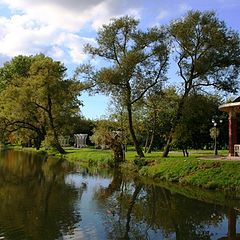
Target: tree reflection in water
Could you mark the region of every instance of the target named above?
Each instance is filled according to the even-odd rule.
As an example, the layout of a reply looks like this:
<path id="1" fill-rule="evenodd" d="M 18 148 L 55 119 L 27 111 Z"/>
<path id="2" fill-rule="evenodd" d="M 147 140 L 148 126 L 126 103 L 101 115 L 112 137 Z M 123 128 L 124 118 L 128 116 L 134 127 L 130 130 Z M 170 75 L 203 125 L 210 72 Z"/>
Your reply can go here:
<path id="1" fill-rule="evenodd" d="M 0 233 L 7 239 L 42 239 L 46 240 L 51 239 L 58 239 L 63 235 L 71 233 L 74 229 L 74 225 L 81 220 L 80 214 L 76 214 L 73 203 L 78 199 L 78 193 L 74 187 L 65 184 L 64 178 L 66 171 L 69 171 L 69 166 L 62 160 L 51 159 L 43 156 L 39 157 L 38 155 L 14 151 L 0 152 L 0 214 Z"/>
<path id="2" fill-rule="evenodd" d="M 130 183 L 124 180 L 122 174 L 116 171 L 111 182 L 107 188 L 103 188 L 96 192 L 95 196 L 100 208 L 104 208 L 107 213 L 105 228 L 108 233 L 108 239 L 176 239 L 180 240 L 193 239 L 216 239 L 215 233 L 210 230 L 212 226 L 218 226 L 224 219 L 226 211 L 226 207 L 211 203 L 207 203 L 189 198 L 166 189 L 153 185 L 142 185 L 139 180 L 135 179 Z M 229 239 L 236 239 L 236 214 L 230 210 L 228 211 L 229 223 Z"/>
<path id="3" fill-rule="evenodd" d="M 98 172 L 79 169 L 75 171 L 64 161 L 31 154 L 8 151 L 4 153 L 0 151 L 0 239 L 16 240 L 21 239 L 77 239 L 180 239 L 238 239 L 237 214 L 238 201 L 225 201 L 224 197 L 212 192 L 192 191 L 192 189 L 169 186 L 165 188 L 151 184 L 145 184 L 133 176 L 126 176 L 116 169 L 110 180 L 108 173 L 99 176 Z M 224 230 L 221 230 L 222 225 Z"/>

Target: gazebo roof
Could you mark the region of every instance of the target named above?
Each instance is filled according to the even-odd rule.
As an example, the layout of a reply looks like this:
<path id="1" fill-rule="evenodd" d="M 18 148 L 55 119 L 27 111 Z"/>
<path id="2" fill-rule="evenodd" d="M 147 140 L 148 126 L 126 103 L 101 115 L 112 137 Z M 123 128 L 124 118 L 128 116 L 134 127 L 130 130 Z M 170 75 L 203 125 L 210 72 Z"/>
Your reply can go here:
<path id="1" fill-rule="evenodd" d="M 236 112 L 240 112 L 240 97 L 236 98 L 233 102 L 224 104 L 219 106 L 219 109 L 220 111 L 229 112 L 233 110 Z"/>

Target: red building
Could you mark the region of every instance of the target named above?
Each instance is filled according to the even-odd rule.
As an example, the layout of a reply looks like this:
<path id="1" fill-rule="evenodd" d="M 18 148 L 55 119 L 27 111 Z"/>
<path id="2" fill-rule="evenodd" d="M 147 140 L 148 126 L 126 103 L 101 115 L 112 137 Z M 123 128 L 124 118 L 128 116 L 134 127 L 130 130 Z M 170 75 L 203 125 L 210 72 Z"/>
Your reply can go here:
<path id="1" fill-rule="evenodd" d="M 228 112 L 229 116 L 229 156 L 238 156 L 240 151 L 240 145 L 238 145 L 237 132 L 238 129 L 237 124 L 237 116 L 240 111 L 240 97 L 236 99 L 233 102 L 221 105 L 220 107 L 219 105 L 219 110 L 226 112 Z M 235 144 L 235 148 L 234 146 Z"/>

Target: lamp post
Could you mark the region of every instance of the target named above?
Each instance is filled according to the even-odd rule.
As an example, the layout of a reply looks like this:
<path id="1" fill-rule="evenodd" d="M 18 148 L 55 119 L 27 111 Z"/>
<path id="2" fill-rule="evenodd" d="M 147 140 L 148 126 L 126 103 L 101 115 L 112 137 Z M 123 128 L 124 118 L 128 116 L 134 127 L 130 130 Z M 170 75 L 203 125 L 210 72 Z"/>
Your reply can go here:
<path id="1" fill-rule="evenodd" d="M 218 155 L 217 144 L 217 138 L 219 135 L 219 129 L 217 127 L 218 123 L 220 124 L 222 123 L 222 121 L 220 118 L 219 122 L 218 122 L 214 119 L 212 119 L 213 126 L 213 130 L 214 146 L 214 154 L 217 155 Z"/>

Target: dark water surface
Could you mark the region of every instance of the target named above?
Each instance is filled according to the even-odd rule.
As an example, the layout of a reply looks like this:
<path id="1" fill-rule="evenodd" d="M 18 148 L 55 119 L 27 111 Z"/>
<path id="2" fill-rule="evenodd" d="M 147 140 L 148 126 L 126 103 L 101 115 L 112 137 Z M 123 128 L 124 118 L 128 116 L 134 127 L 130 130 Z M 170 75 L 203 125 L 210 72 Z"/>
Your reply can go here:
<path id="1" fill-rule="evenodd" d="M 34 154 L 14 151 L 0 151 L 0 239 L 20 240 L 87 239 L 178 239 L 186 240 L 191 239 L 236 239 L 240 230 L 240 220 L 239 216 L 240 200 L 236 195 L 233 200 L 228 200 L 224 194 L 176 187 L 162 187 L 151 184 L 144 184 L 138 180 L 127 177 L 117 171 L 110 173 L 99 173 L 95 171 L 71 167 L 67 162 Z"/>

